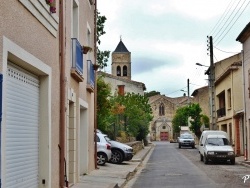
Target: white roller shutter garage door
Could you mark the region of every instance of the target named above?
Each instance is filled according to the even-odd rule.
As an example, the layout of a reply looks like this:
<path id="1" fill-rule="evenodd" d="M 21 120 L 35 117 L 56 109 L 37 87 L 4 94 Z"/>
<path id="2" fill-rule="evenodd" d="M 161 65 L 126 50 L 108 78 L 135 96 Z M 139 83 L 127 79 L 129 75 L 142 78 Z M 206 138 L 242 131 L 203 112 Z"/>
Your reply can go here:
<path id="1" fill-rule="evenodd" d="M 5 136 L 6 134 L 5 147 L 5 185 L 2 185 L 6 188 L 19 188 L 21 187 L 34 188 L 38 187 L 39 165 L 39 81 L 38 77 L 11 63 L 8 63 L 7 75 L 6 104 L 6 129 Z"/>

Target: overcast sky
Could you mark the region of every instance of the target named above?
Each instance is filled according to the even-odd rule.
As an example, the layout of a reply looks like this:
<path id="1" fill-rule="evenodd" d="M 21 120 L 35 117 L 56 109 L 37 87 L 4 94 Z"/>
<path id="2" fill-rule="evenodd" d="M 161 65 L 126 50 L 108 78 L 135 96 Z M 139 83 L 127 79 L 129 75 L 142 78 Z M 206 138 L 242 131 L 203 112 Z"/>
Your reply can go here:
<path id="1" fill-rule="evenodd" d="M 100 14 L 106 16 L 105 28 L 106 34 L 101 37 L 101 44 L 99 49 L 113 52 L 119 43 L 121 37 L 124 44 L 131 53 L 132 71 L 132 80 L 142 82 L 146 85 L 147 92 L 155 90 L 170 97 L 178 97 L 183 95 L 182 90 L 187 91 L 187 79 L 190 79 L 190 96 L 195 89 L 207 85 L 207 75 L 203 74 L 208 68 L 195 65 L 197 62 L 208 66 L 210 65 L 210 58 L 207 54 L 207 36 L 212 36 L 214 44 L 214 62 L 224 59 L 242 51 L 242 44 L 235 40 L 239 34 L 250 21 L 250 0 L 101 0 L 97 2 L 97 7 Z M 111 57 L 105 70 L 106 72 L 111 73 Z"/>

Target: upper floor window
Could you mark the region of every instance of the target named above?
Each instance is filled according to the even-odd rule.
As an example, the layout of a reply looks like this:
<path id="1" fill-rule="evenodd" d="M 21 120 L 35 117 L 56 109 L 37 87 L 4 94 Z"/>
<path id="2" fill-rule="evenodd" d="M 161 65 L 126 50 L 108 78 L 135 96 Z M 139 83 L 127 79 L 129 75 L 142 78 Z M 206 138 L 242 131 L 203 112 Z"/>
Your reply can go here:
<path id="1" fill-rule="evenodd" d="M 76 0 L 73 0 L 72 9 L 71 24 L 72 22 L 71 30 L 72 34 L 72 38 L 78 38 L 78 36 L 79 30 L 78 32 L 79 24 L 79 8 L 78 8 L 79 6 Z"/>
<path id="2" fill-rule="evenodd" d="M 123 76 L 127 76 L 127 66 L 123 66 Z"/>
<path id="3" fill-rule="evenodd" d="M 116 69 L 117 75 L 117 76 L 121 76 L 121 67 L 119 66 L 117 66 L 117 71 Z"/>
<path id="4" fill-rule="evenodd" d="M 250 97 L 250 68 L 248 71 L 248 87 L 249 99 Z"/>
<path id="5" fill-rule="evenodd" d="M 161 103 L 159 107 L 159 116 L 161 116 L 165 115 L 165 108 L 163 103 Z"/>
<path id="6" fill-rule="evenodd" d="M 231 89 L 228 89 L 227 92 L 227 98 L 228 100 L 227 99 L 228 103 L 228 108 L 231 108 Z"/>

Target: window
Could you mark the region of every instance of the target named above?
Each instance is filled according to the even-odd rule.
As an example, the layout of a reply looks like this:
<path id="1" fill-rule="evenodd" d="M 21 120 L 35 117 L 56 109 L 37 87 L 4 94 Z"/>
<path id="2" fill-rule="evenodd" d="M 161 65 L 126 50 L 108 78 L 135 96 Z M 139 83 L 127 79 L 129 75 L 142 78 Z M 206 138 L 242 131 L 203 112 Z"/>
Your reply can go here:
<path id="1" fill-rule="evenodd" d="M 127 76 L 127 66 L 123 66 L 123 76 Z"/>
<path id="2" fill-rule="evenodd" d="M 78 38 L 78 34 L 79 20 L 79 10 L 77 2 L 74 0 L 73 0 L 72 11 L 72 15 L 71 20 L 72 18 L 71 22 L 72 24 L 71 28 L 72 26 L 71 30 L 72 34 L 72 38 Z"/>
<path id="3" fill-rule="evenodd" d="M 165 113 L 164 104 L 162 102 L 159 107 L 159 116 L 161 116 L 165 115 Z"/>
<path id="4" fill-rule="evenodd" d="M 250 97 L 250 68 L 248 71 L 248 87 L 249 99 Z"/>
<path id="5" fill-rule="evenodd" d="M 116 69 L 117 73 L 117 76 L 121 76 L 121 67 L 119 66 L 117 66 L 117 71 Z"/>
<path id="6" fill-rule="evenodd" d="M 228 108 L 231 108 L 231 89 L 228 89 L 227 92 L 228 106 Z"/>

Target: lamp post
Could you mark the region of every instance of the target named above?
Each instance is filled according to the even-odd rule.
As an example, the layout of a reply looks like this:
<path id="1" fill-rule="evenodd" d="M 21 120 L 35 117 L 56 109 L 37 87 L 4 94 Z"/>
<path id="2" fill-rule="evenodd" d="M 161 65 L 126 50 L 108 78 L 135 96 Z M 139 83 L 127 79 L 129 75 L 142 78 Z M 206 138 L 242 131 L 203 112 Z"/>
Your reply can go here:
<path id="1" fill-rule="evenodd" d="M 201 66 L 208 67 L 208 68 L 205 73 L 206 74 L 208 75 L 209 85 L 209 98 L 210 114 L 210 130 L 214 130 L 216 129 L 215 124 L 215 91 L 214 82 L 215 78 L 214 69 L 214 65 L 212 64 L 209 66 L 198 63 L 196 63 L 196 65 Z"/>

